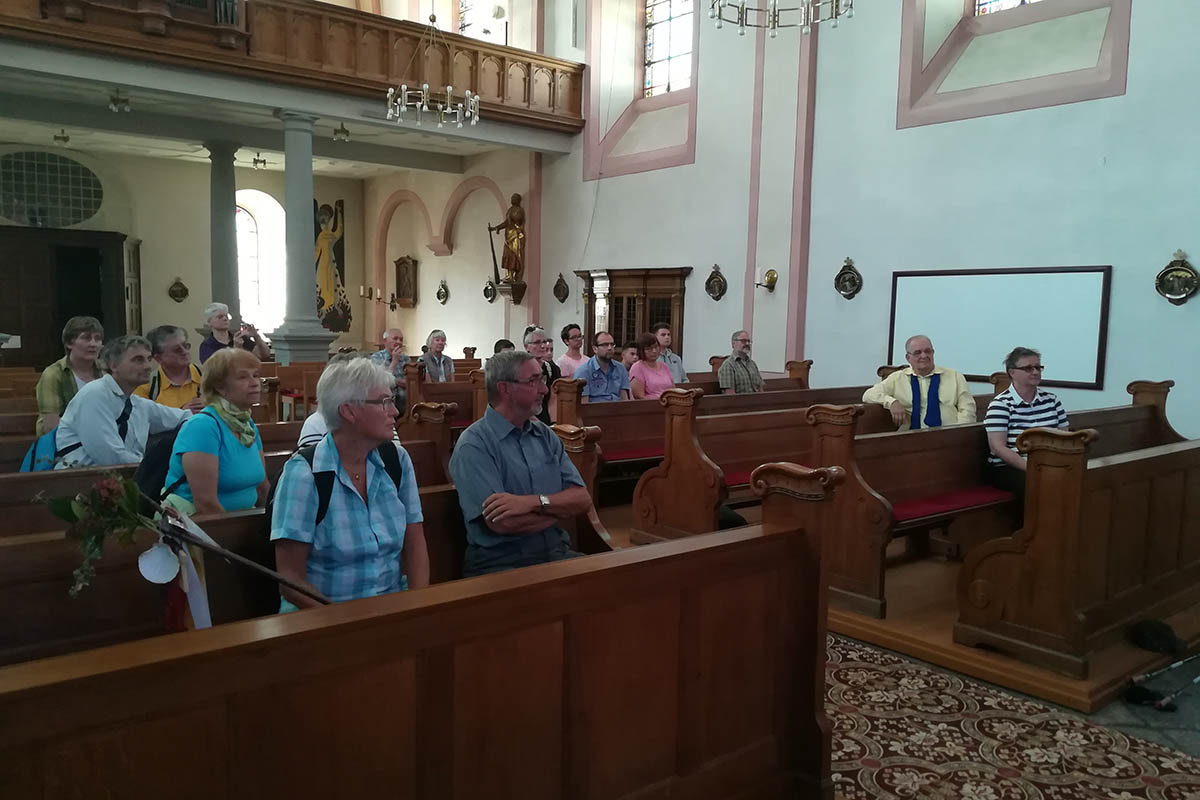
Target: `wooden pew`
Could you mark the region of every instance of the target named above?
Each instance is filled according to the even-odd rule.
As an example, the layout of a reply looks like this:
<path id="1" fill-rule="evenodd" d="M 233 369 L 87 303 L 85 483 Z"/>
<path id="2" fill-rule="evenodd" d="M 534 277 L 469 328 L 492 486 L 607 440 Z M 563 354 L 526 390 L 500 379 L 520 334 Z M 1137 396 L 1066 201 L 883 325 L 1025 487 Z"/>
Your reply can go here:
<path id="1" fill-rule="evenodd" d="M 37 410 L 29 412 L 0 413 L 0 435 L 32 435 L 35 430 L 35 426 L 38 415 Z"/>
<path id="2" fill-rule="evenodd" d="M 661 459 L 664 453 L 663 408 L 656 399 L 598 403 L 582 403 L 583 381 L 559 379 L 552 388 L 557 409 L 557 421 L 582 427 L 599 426 L 606 434 L 602 449 L 605 463 L 645 461 Z M 801 407 L 817 403 L 857 403 L 867 387 L 835 387 L 837 388 L 777 391 L 738 395 L 704 395 L 699 399 L 698 414 L 725 414 Z M 689 384 L 688 389 L 697 388 Z"/>
<path id="3" fill-rule="evenodd" d="M 830 727 L 824 711 L 825 612 L 819 534 L 797 528 L 769 497 L 770 522 L 736 531 L 491 575 L 415 591 L 141 641 L 0 669 L 0 763 L 15 766 L 3 772 L 9 796 L 91 796 L 98 785 L 114 797 L 146 797 L 183 792 L 190 797 L 369 797 L 385 786 L 403 798 L 745 796 L 831 800 Z M 763 474 L 764 491 L 823 497 L 830 476 L 775 466 Z M 321 741 L 321 756 L 298 768 L 296 741 Z M 180 783 L 180 752 L 201 767 Z"/>
<path id="4" fill-rule="evenodd" d="M 1200 601 L 1200 441 L 1178 440 L 1116 453 L 1101 447 L 1108 435 L 1089 428 L 1070 432 L 1045 429 L 1026 430 L 1018 439 L 1017 448 L 1028 455 L 1024 524 L 1014 534 L 982 544 L 967 557 L 959 573 L 957 593 L 959 616 L 954 628 L 954 641 L 970 645 L 984 644 L 1074 677 L 1087 678 L 1091 653 L 1122 637 L 1130 624 L 1143 619 L 1163 619 Z M 1129 423 L 1118 423 L 1112 438 L 1133 440 Z M 1130 384 L 1135 404 L 1148 384 Z M 1165 438 L 1174 432 L 1158 428 Z M 1155 394 L 1165 401 L 1165 390 Z"/>
<path id="5" fill-rule="evenodd" d="M 665 392 L 658 401 L 663 408 L 665 455 L 661 463 L 642 474 L 633 494 L 634 518 L 632 540 L 638 545 L 718 530 L 718 508 L 729 499 L 729 489 L 748 486 L 753 470 L 763 463 L 785 461 L 804 464 L 823 463 L 812 460 L 812 429 L 806 418 L 807 406 L 730 414 L 698 415 L 702 397 L 696 389 L 675 389 Z M 877 429 L 892 430 L 890 415 L 878 406 L 868 417 Z"/>
<path id="6" fill-rule="evenodd" d="M 25 413 L 32 412 L 36 414 L 37 410 L 36 398 L 32 396 L 23 397 L 0 397 L 0 413 L 6 414 L 13 413 Z"/>
<path id="7" fill-rule="evenodd" d="M 591 497 L 596 499 L 597 476 L 600 458 L 598 442 L 601 437 L 601 431 L 598 427 L 582 428 L 572 425 L 556 424 L 551 427 L 561 440 L 568 455 L 583 479 Z M 571 535 L 573 548 L 580 552 L 591 554 L 615 550 L 611 537 L 599 518 L 593 503 L 586 514 L 577 519 L 564 521 L 563 526 Z"/>
<path id="8" fill-rule="evenodd" d="M 928 430 L 856 434 L 860 421 L 855 408 L 815 407 L 807 414 L 814 429 L 813 463 L 842 466 L 849 476 L 833 500 L 834 522 L 831 529 L 834 540 L 827 549 L 831 597 L 838 605 L 870 617 L 886 617 L 885 552 L 888 544 L 896 535 L 909 535 L 912 551 L 922 551 L 929 530 L 948 530 L 957 522 L 971 531 L 961 548 L 970 552 L 972 543 L 1010 534 L 1020 522 L 1012 517 L 1012 495 L 987 485 L 987 439 L 982 423 Z M 1134 382 L 1129 388 L 1135 405 L 1067 414 L 1071 428 L 1097 427 L 1111 443 L 1103 455 L 1182 440 L 1165 419 L 1165 401 L 1171 383 Z"/>
<path id="9" fill-rule="evenodd" d="M 455 429 L 464 428 L 483 416 L 487 406 L 486 389 L 483 383 L 482 370 L 477 368 L 463 374 L 463 379 L 444 383 L 428 383 L 424 381 L 424 366 L 418 362 L 405 365 L 404 370 L 407 402 L 410 408 L 417 403 L 430 402 L 455 404 L 462 412 L 452 425 Z M 476 379 L 471 376 L 479 372 L 480 378 Z M 480 381 L 477 386 L 475 380 Z"/>

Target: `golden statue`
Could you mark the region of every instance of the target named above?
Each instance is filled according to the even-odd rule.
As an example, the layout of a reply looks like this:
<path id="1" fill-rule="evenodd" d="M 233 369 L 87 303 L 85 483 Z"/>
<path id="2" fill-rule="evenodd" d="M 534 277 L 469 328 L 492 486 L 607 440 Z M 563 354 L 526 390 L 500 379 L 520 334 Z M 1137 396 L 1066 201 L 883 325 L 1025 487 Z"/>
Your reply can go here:
<path id="1" fill-rule="evenodd" d="M 521 206 L 522 196 L 515 193 L 511 197 L 511 206 L 508 210 L 504 221 L 494 226 L 489 225 L 489 232 L 505 230 L 505 244 L 501 264 L 505 272 L 505 282 L 510 283 L 521 282 L 525 264 L 524 258 L 525 250 L 525 212 Z"/>

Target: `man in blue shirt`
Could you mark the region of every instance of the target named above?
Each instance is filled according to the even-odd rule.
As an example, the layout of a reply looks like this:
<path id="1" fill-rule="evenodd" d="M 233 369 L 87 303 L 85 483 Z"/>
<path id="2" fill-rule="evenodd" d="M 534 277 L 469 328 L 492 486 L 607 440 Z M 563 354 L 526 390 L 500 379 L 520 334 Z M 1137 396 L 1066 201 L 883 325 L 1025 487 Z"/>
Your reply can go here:
<path id="1" fill-rule="evenodd" d="M 587 512 L 592 500 L 557 435 L 534 417 L 547 390 L 538 361 L 527 352 L 509 351 L 496 354 L 486 362 L 485 375 L 489 405 L 483 417 L 466 429 L 456 443 L 450 463 L 451 477 L 456 487 L 467 530 L 464 576 L 472 576 L 579 556 L 571 547 L 569 537 L 557 521 Z"/>
<path id="2" fill-rule="evenodd" d="M 598 402 L 622 400 L 628 400 L 630 396 L 630 384 L 628 372 L 621 362 L 612 360 L 615 350 L 615 341 L 611 334 L 601 331 L 594 336 L 595 355 L 577 369 L 574 378 L 585 382 L 582 394 L 583 402 Z"/>

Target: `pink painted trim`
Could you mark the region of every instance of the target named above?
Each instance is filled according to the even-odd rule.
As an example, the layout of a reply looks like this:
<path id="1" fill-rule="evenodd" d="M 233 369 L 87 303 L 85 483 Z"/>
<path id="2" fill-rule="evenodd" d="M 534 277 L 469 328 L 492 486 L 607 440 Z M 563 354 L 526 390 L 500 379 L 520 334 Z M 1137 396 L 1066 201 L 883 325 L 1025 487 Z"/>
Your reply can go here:
<path id="1" fill-rule="evenodd" d="M 635 66 L 634 97 L 608 131 L 602 132 L 600 122 L 601 76 L 601 16 L 603 0 L 588 0 L 588 29 L 585 48 L 585 59 L 589 67 L 584 99 L 589 121 L 584 130 L 583 159 L 583 180 L 587 181 L 693 164 L 695 157 L 698 86 L 698 59 L 701 16 L 698 12 L 693 30 L 691 85 L 687 88 L 652 98 L 642 98 L 640 89 L 644 84 L 644 65 L 639 57 Z M 645 152 L 615 156 L 611 152 L 641 114 L 682 104 L 689 105 L 687 137 L 684 144 Z M 639 41 L 644 49 L 644 27 L 645 1 L 641 0 L 637 6 L 641 24 L 637 26 Z"/>
<path id="2" fill-rule="evenodd" d="M 408 7 L 408 20 L 415 22 L 420 22 L 420 0 L 409 0 Z"/>
<path id="3" fill-rule="evenodd" d="M 451 24 L 450 31 L 458 35 L 461 21 L 461 14 L 458 0 L 451 0 Z M 380 2 L 382 0 L 376 0 L 376 2 Z"/>
<path id="4" fill-rule="evenodd" d="M 428 246 L 435 255 L 445 256 L 453 253 L 453 231 L 457 215 L 465 198 L 475 191 L 482 190 L 490 192 L 497 201 L 502 216 L 510 205 L 499 187 L 492 179 L 485 176 L 473 176 L 463 180 L 453 191 L 444 208 L 441 218 L 441 224 L 436 238 L 432 237 Z"/>
<path id="5" fill-rule="evenodd" d="M 749 186 L 746 261 L 743 292 L 743 329 L 753 332 L 753 314 L 755 302 L 757 247 L 761 174 L 761 162 L 766 31 L 760 27 L 756 32 L 755 51 L 754 86 L 749 166 Z"/>
<path id="6" fill-rule="evenodd" d="M 530 320 L 539 320 L 541 292 L 541 252 L 542 188 L 542 153 L 531 152 L 529 166 L 529 184 L 526 207 L 527 211 L 526 268 L 525 280 L 532 290 L 527 292 L 526 300 Z"/>
<path id="7" fill-rule="evenodd" d="M 393 192 L 382 204 L 376 224 L 374 261 L 375 265 L 373 286 L 387 287 L 387 237 L 394 213 L 399 206 L 407 202 L 414 203 L 424 221 L 429 240 L 433 240 L 433 230 L 430 215 L 424 202 L 415 192 L 406 189 Z M 374 323 L 373 329 L 380 332 L 387 323 L 386 316 L 387 305 L 372 302 Z"/>
<path id="8" fill-rule="evenodd" d="M 1061 0 L 1016 8 L 975 18 L 970 1 L 964 3 L 964 16 L 926 68 L 922 69 L 926 0 L 903 0 L 900 74 L 898 92 L 897 129 L 1123 95 L 1126 91 L 1130 32 L 1131 0 Z M 1082 13 L 1108 7 L 1110 14 L 1096 67 L 943 93 L 937 91 L 974 37 Z"/>
<path id="9" fill-rule="evenodd" d="M 813 163 L 817 74 L 818 30 L 814 29 L 810 35 L 802 39 L 800 53 L 792 206 L 792 227 L 789 264 L 788 307 L 785 347 L 785 361 L 803 359 L 805 350 L 806 311 L 809 270 L 811 207 L 812 200 L 811 185 Z"/>
<path id="10" fill-rule="evenodd" d="M 533 34 L 532 48 L 534 52 L 543 53 L 545 49 L 545 4 L 540 0 L 531 0 L 531 30 Z"/>

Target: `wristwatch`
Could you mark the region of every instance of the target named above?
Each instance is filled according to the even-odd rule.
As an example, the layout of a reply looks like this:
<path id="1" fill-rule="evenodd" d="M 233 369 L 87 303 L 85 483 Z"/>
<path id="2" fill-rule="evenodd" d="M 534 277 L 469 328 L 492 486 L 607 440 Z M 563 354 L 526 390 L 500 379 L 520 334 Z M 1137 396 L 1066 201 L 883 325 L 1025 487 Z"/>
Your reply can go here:
<path id="1" fill-rule="evenodd" d="M 547 495 L 541 494 L 537 497 L 539 497 L 540 509 L 539 509 L 541 513 L 548 513 L 550 505 L 550 501 Z"/>

